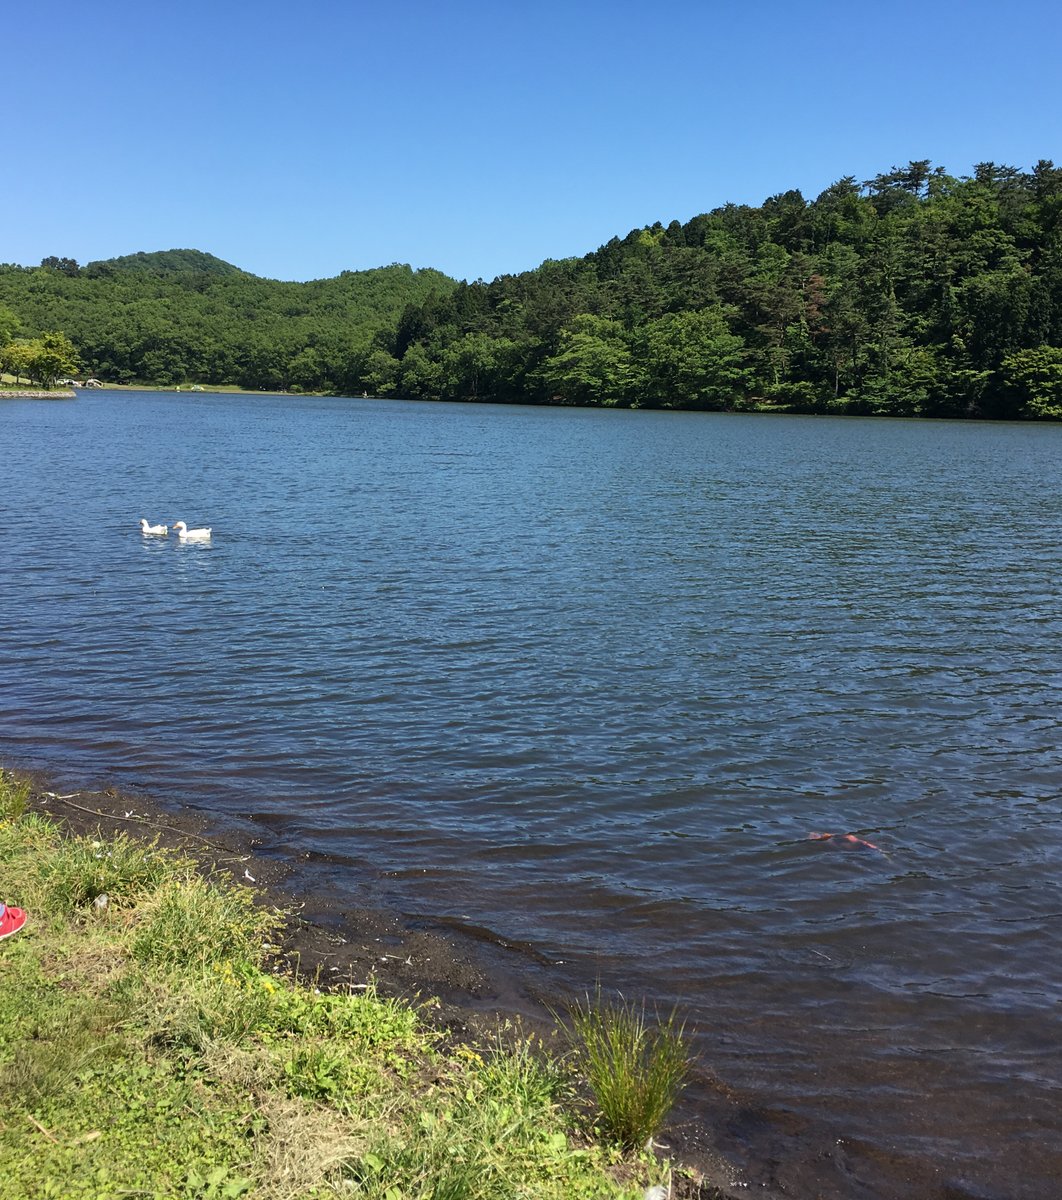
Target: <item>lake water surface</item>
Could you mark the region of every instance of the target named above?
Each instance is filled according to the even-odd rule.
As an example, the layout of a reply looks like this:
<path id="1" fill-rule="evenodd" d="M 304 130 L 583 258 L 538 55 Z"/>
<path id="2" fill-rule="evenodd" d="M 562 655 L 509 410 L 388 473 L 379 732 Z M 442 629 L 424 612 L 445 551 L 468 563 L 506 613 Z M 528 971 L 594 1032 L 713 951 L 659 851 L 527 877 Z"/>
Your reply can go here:
<path id="1" fill-rule="evenodd" d="M 894 1196 L 899 1174 L 925 1181 L 905 1195 L 1055 1198 L 1062 1175 L 1062 824 L 1060 820 L 1062 427 L 481 407 L 364 400 L 98 393 L 70 402 L 0 401 L 0 762 L 46 768 L 78 784 L 100 780 L 262 821 L 277 852 L 327 854 L 332 889 L 528 942 L 579 982 L 601 977 L 689 1013 L 706 1063 L 720 1080 L 761 1104 L 779 1157 L 829 1143 L 810 1196 Z M 209 546 L 141 538 L 138 518 L 214 526 Z M 808 839 L 811 832 L 855 833 L 880 848 Z M 731 1137 L 756 1146 L 755 1121 Z"/>

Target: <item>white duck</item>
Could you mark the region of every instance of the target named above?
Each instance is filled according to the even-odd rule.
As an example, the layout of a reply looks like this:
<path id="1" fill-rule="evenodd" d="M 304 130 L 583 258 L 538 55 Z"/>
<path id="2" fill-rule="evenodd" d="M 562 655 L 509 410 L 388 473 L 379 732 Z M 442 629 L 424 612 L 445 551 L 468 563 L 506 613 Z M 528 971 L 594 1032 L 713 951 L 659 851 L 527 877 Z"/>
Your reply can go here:
<path id="1" fill-rule="evenodd" d="M 178 521 L 174 523 L 173 527 L 181 542 L 190 541 L 206 541 L 210 540 L 212 531 L 211 527 L 192 529 L 188 529 L 184 521 Z"/>
<path id="2" fill-rule="evenodd" d="M 168 535 L 168 525 L 150 525 L 147 520 L 142 518 L 140 521 L 140 526 L 142 534 L 147 535 Z"/>

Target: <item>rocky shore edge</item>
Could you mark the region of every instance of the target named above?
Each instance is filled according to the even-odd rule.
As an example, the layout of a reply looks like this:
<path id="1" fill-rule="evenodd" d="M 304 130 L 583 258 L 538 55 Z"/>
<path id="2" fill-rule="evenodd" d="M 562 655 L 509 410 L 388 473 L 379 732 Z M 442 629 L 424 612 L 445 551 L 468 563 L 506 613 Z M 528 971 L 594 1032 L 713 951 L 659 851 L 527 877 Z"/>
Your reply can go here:
<path id="1" fill-rule="evenodd" d="M 76 392 L 72 390 L 67 390 L 11 389 L 0 389 L 0 399 L 76 399 Z"/>

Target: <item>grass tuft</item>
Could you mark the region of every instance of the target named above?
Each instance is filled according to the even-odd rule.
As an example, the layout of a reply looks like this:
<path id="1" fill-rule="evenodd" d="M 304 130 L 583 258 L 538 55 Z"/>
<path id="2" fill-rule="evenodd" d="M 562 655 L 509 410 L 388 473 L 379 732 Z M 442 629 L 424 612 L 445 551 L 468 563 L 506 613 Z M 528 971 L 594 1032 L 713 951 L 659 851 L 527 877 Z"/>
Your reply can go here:
<path id="1" fill-rule="evenodd" d="M 60 840 L 43 870 L 44 903 L 52 911 L 68 916 L 86 908 L 105 895 L 108 905 L 114 907 L 130 907 L 151 893 L 174 872 L 173 856 L 165 856 L 154 843 L 145 845 L 122 833 L 105 841 L 101 835 L 94 839 L 81 838 Z"/>
<path id="2" fill-rule="evenodd" d="M 64 1093 L 93 1059 L 109 1053 L 109 1037 L 118 1024 L 118 1013 L 105 1004 L 87 1006 L 84 1002 L 52 1007 L 31 1025 L 30 1036 L 13 1044 L 11 1057 L 0 1069 L 0 1091 L 8 1107 L 36 1107 L 50 1102 Z"/>
<path id="3" fill-rule="evenodd" d="M 8 773 L 0 770 L 0 821 L 16 821 L 24 815 L 27 809 L 29 793 L 29 782 L 17 780 Z"/>
<path id="4" fill-rule="evenodd" d="M 165 879 L 143 905 L 132 945 L 133 956 L 141 962 L 169 966 L 194 967 L 226 962 L 256 966 L 264 956 L 263 943 L 267 934 L 276 924 L 276 916 L 254 906 L 253 894 L 242 888 L 217 886 L 195 875 Z"/>
<path id="5" fill-rule="evenodd" d="M 508 1046 L 499 1035 L 478 1072 L 478 1078 L 487 1093 L 496 1099 L 511 1106 L 516 1113 L 537 1115 L 558 1103 L 568 1093 L 568 1080 L 561 1066 L 542 1051 L 539 1043 L 527 1039 Z"/>
<path id="6" fill-rule="evenodd" d="M 607 1140 L 627 1151 L 641 1149 L 658 1133 L 678 1097 L 688 1074 L 690 1060 L 685 1028 L 674 1011 L 664 1021 L 651 1022 L 644 1007 L 622 997 L 606 1000 L 599 990 L 571 1007 L 571 1036 L 579 1069 L 595 1100 L 601 1132 Z"/>

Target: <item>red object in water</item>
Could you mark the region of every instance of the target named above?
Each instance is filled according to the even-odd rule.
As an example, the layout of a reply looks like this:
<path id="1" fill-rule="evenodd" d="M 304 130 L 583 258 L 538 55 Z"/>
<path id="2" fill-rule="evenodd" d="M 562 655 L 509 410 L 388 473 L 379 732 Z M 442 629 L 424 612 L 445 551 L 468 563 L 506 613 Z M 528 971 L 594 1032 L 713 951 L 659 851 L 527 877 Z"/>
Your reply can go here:
<path id="1" fill-rule="evenodd" d="M 875 844 L 851 834 L 845 835 L 845 840 L 851 843 L 866 847 L 873 850 L 878 850 L 879 848 Z"/>
<path id="2" fill-rule="evenodd" d="M 825 841 L 834 840 L 864 847 L 880 852 L 880 848 L 874 844 L 866 840 L 849 833 L 842 835 L 831 833 L 821 833 L 813 832 L 808 835 L 810 840 L 820 840 Z"/>

